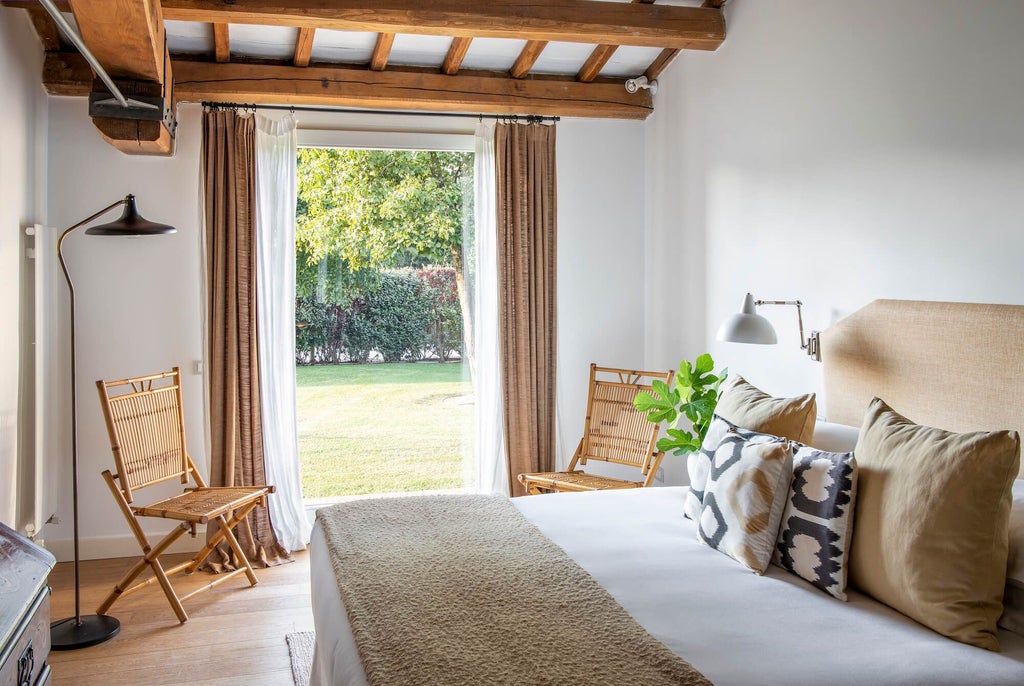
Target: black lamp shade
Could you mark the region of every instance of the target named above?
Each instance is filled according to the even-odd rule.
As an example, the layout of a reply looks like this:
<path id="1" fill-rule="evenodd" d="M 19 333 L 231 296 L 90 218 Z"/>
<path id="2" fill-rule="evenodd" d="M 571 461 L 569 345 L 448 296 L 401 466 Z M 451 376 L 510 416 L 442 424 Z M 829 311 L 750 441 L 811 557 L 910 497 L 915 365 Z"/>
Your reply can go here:
<path id="1" fill-rule="evenodd" d="M 91 227 L 86 230 L 87 234 L 93 235 L 116 236 L 132 236 L 155 235 L 175 233 L 176 229 L 171 226 L 150 221 L 142 217 L 138 212 L 134 195 L 130 194 L 125 197 L 125 206 L 122 216 L 118 219 L 111 222 Z"/>

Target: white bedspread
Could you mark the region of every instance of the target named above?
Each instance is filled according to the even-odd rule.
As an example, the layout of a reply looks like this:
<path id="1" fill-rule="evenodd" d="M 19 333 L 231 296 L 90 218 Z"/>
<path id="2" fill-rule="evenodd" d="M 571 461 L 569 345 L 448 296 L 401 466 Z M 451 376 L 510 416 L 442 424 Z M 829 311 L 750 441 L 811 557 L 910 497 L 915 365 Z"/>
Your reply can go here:
<path id="1" fill-rule="evenodd" d="M 527 517 L 601 583 L 646 630 L 720 686 L 758 684 L 950 684 L 1024 685 L 1024 636 L 1001 631 L 1002 653 L 993 653 L 949 640 L 852 590 L 848 604 L 838 601 L 778 567 L 770 566 L 766 576 L 757 577 L 726 556 L 696 542 L 694 524 L 681 515 L 686 488 L 655 488 L 524 497 L 513 501 Z M 311 546 L 312 594 L 317 639 L 311 686 L 361 685 L 366 683 L 327 556 L 322 531 L 316 526 Z"/>

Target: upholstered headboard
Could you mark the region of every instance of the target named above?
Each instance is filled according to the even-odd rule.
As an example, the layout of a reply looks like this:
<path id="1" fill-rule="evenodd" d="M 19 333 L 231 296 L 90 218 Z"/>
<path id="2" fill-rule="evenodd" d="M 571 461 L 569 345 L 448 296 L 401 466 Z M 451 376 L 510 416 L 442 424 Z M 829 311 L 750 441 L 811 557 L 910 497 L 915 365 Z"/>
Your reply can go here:
<path id="1" fill-rule="evenodd" d="M 859 427 L 870 399 L 877 396 L 914 422 L 956 431 L 1013 429 L 1024 434 L 1024 306 L 889 300 L 876 300 L 820 334 L 827 420 Z"/>

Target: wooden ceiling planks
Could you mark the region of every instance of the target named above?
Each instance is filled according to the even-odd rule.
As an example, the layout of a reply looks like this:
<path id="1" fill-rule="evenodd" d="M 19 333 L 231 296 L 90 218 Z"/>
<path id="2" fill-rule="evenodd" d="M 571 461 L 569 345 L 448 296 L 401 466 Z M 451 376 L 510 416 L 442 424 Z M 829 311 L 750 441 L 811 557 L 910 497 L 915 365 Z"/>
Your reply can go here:
<path id="1" fill-rule="evenodd" d="M 249 0 L 227 3 L 204 0 L 163 0 L 164 17 L 168 19 L 214 23 L 218 22 L 282 26 L 303 26 L 345 31 L 539 40 L 650 47 L 715 50 L 725 38 L 725 22 L 720 11 L 713 8 L 670 6 L 658 6 L 648 3 L 616 3 L 597 0 L 552 0 L 542 3 L 525 4 L 517 0 L 391 0 L 384 4 L 369 0 L 334 0 L 328 8 L 321 0 Z"/>
<path id="2" fill-rule="evenodd" d="M 725 38 L 724 0 L 705 0 L 701 6 L 656 5 L 654 1 L 550 0 L 529 5 L 513 0 L 333 0 L 328 5 L 318 0 L 113 0 L 99 4 L 90 0 L 57 0 L 62 11 L 75 11 L 84 40 L 114 77 L 139 79 L 150 86 L 162 84 L 163 19 L 212 24 L 215 62 L 171 56 L 178 100 L 222 100 L 272 104 L 308 104 L 357 107 L 643 119 L 652 111 L 650 92 L 628 94 L 622 86 L 624 78 L 601 78 L 601 73 L 621 45 L 663 48 L 644 72 L 648 79 L 655 80 L 683 49 L 715 50 Z M 43 79 L 49 93 L 84 95 L 92 88 L 92 75 L 84 61 L 64 44 L 53 22 L 34 1 L 0 0 L 2 6 L 27 8 L 46 52 Z M 271 62 L 231 54 L 230 23 L 296 27 L 293 58 Z M 378 35 L 369 61 L 361 65 L 311 63 L 314 37 L 318 28 L 346 31 L 372 31 Z M 445 36 L 452 40 L 441 64 L 389 68 L 394 42 L 398 33 Z M 526 41 L 508 72 L 487 72 L 462 68 L 474 37 L 517 39 Z M 550 41 L 585 43 L 595 46 L 576 74 L 540 75 L 531 72 Z M 167 151 L 167 135 L 155 136 L 163 141 L 142 141 L 137 132 L 127 132 L 129 152 Z"/>

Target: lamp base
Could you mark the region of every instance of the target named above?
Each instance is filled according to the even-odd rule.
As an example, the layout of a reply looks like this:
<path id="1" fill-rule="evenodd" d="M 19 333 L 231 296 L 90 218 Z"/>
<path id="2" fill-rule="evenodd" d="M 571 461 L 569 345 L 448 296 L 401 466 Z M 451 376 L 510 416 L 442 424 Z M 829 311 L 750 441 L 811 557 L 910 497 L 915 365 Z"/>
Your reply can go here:
<path id="1" fill-rule="evenodd" d="M 58 620 L 51 623 L 51 650 L 70 650 L 88 647 L 102 643 L 112 638 L 118 634 L 120 629 L 120 622 L 116 618 L 106 615 L 87 615 L 81 617 L 79 623 L 74 617 Z"/>

